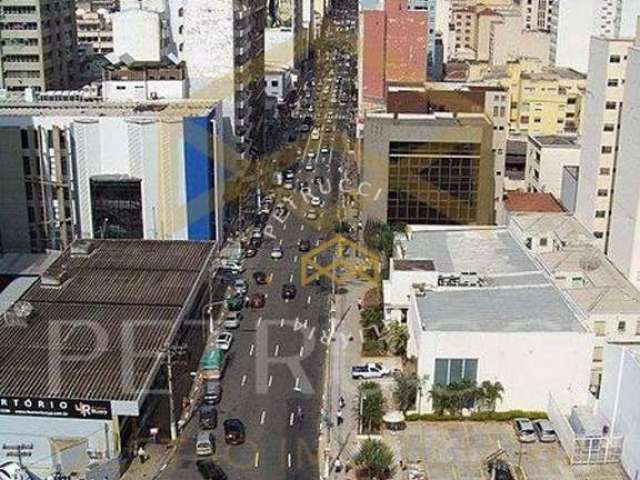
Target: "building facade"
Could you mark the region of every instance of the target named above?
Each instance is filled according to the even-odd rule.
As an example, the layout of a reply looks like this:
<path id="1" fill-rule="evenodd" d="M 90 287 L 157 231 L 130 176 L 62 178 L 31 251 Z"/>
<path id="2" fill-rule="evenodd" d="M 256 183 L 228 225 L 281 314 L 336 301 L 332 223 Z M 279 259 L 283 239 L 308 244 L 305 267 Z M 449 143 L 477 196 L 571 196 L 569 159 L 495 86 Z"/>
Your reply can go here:
<path id="1" fill-rule="evenodd" d="M 0 7 L 0 88 L 11 91 L 21 91 L 30 87 L 38 91 L 71 89 L 76 87 L 78 71 L 78 49 L 74 1 L 64 1 L 53 4 L 36 0 L 3 1 Z"/>
<path id="2" fill-rule="evenodd" d="M 88 56 L 96 54 L 107 54 L 113 52 L 113 34 L 112 23 L 109 10 L 101 9 L 92 10 L 93 5 L 89 2 L 84 2 L 76 11 L 76 20 L 78 40 L 78 49 L 80 54 Z"/>
<path id="3" fill-rule="evenodd" d="M 536 136 L 530 135 L 528 139 L 525 178 L 528 192 L 544 192 L 552 194 L 557 199 L 563 198 L 562 183 L 563 171 L 565 167 L 578 167 L 580 159 L 580 145 L 576 136 Z"/>
<path id="4" fill-rule="evenodd" d="M 600 248 L 607 253 L 610 237 L 610 221 L 614 183 L 614 177 L 617 167 L 620 145 L 620 119 L 624 94 L 628 52 L 633 43 L 632 39 L 609 39 L 602 37 L 593 37 L 591 42 L 587 90 L 590 94 L 586 97 L 578 189 L 575 216 L 597 238 Z"/>

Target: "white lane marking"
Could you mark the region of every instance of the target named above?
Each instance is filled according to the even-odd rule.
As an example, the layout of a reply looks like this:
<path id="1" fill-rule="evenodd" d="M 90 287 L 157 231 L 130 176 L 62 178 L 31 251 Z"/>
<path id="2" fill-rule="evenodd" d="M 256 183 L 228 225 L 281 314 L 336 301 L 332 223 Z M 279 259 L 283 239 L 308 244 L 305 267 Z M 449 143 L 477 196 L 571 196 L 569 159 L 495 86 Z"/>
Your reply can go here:
<path id="1" fill-rule="evenodd" d="M 272 375 L 269 375 L 268 383 L 268 387 L 271 387 L 273 379 Z"/>
<path id="2" fill-rule="evenodd" d="M 309 296 L 308 295 L 307 304 L 308 305 L 310 305 L 311 301 L 311 297 Z"/>
<path id="3" fill-rule="evenodd" d="M 283 241 L 282 237 L 279 241 L 279 245 L 282 246 L 283 242 Z"/>
<path id="4" fill-rule="evenodd" d="M 286 222 L 283 226 L 283 231 L 287 229 L 287 225 Z"/>
<path id="5" fill-rule="evenodd" d="M 266 412 L 264 409 L 261 414 L 260 420 L 260 424 L 263 425 L 265 422 L 266 416 Z"/>
<path id="6" fill-rule="evenodd" d="M 297 263 L 298 261 L 298 255 L 295 255 L 294 258 L 294 263 Z"/>
<path id="7" fill-rule="evenodd" d="M 293 426 L 294 422 L 294 413 L 292 412 L 290 413 L 289 422 L 289 426 Z"/>
<path id="8" fill-rule="evenodd" d="M 304 353 L 304 346 L 301 346 L 300 349 L 299 356 L 302 357 L 303 357 Z"/>
<path id="9" fill-rule="evenodd" d="M 247 378 L 247 375 L 246 374 L 242 376 L 241 385 L 241 386 L 245 386 Z"/>
<path id="10" fill-rule="evenodd" d="M 301 378 L 297 377 L 296 378 L 295 384 L 293 390 L 296 391 L 301 391 L 300 384 L 300 379 Z"/>
<path id="11" fill-rule="evenodd" d="M 265 299 L 267 299 L 269 295 L 268 292 L 263 295 L 265 295 Z"/>
<path id="12" fill-rule="evenodd" d="M 283 318 L 281 318 L 280 325 L 281 329 L 284 325 L 285 319 Z"/>
<path id="13" fill-rule="evenodd" d="M 255 345 L 253 344 L 251 344 L 249 352 L 249 356 L 253 356 L 254 351 L 255 347 Z"/>
<path id="14" fill-rule="evenodd" d="M 260 457 L 260 452 L 258 451 L 256 451 L 254 462 L 254 468 L 258 468 Z"/>
<path id="15" fill-rule="evenodd" d="M 302 224 L 300 228 L 300 231 L 304 231 L 304 224 Z"/>
<path id="16" fill-rule="evenodd" d="M 287 460 L 289 470 L 290 469 L 292 465 L 292 458 L 291 453 L 288 453 Z"/>
<path id="17" fill-rule="evenodd" d="M 259 328 L 261 324 L 262 320 L 262 319 L 261 315 L 258 319 L 257 323 L 256 328 Z"/>
<path id="18" fill-rule="evenodd" d="M 315 333 L 316 327 L 312 327 L 312 328 L 309 334 L 308 338 L 310 341 L 313 337 Z"/>
<path id="19" fill-rule="evenodd" d="M 289 283 L 292 283 L 293 281 L 294 274 L 292 273 L 290 276 Z"/>
<path id="20" fill-rule="evenodd" d="M 279 345 L 280 344 L 276 345 L 274 352 L 274 357 L 277 357 L 279 353 Z"/>

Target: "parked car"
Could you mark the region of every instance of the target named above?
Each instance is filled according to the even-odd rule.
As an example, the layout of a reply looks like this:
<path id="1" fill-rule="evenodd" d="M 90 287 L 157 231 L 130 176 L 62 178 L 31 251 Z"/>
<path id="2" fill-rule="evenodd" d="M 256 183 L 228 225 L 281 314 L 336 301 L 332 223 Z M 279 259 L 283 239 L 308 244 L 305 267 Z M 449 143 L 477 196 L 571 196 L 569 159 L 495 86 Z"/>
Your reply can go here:
<path id="1" fill-rule="evenodd" d="M 368 363 L 368 364 L 356 366 L 352 366 L 352 379 L 372 379 L 381 378 L 390 375 L 391 371 L 386 367 L 379 363 Z"/>
<path id="2" fill-rule="evenodd" d="M 282 298 L 285 299 L 294 299 L 297 291 L 295 285 L 291 284 L 284 284 L 282 287 Z"/>
<path id="3" fill-rule="evenodd" d="M 243 279 L 237 279 L 234 283 L 234 288 L 237 293 L 241 295 L 246 295 L 246 294 L 248 290 L 248 283 Z"/>
<path id="4" fill-rule="evenodd" d="M 213 346 L 208 346 L 200 359 L 199 366 L 205 380 L 219 380 L 223 376 L 228 360 L 228 358 L 223 350 Z"/>
<path id="5" fill-rule="evenodd" d="M 262 293 L 255 293 L 250 297 L 249 304 L 251 308 L 262 308 L 265 306 L 266 302 L 266 298 L 264 294 Z"/>
<path id="6" fill-rule="evenodd" d="M 214 405 L 218 404 L 221 400 L 222 392 L 222 388 L 220 380 L 209 379 L 204 382 L 203 387 L 203 391 L 202 396 L 203 404 L 208 405 Z"/>
<path id="7" fill-rule="evenodd" d="M 221 332 L 217 337 L 215 343 L 218 348 L 224 351 L 229 351 L 230 347 L 233 340 L 233 335 L 228 332 Z"/>
<path id="8" fill-rule="evenodd" d="M 239 328 L 241 320 L 243 319 L 242 313 L 235 311 L 237 312 L 228 312 L 224 320 L 223 324 L 224 328 L 231 329 Z"/>
<path id="9" fill-rule="evenodd" d="M 274 259 L 281 259 L 283 256 L 283 252 L 281 247 L 277 246 L 278 247 L 274 247 L 271 252 L 271 258 Z"/>
<path id="10" fill-rule="evenodd" d="M 262 285 L 267 284 L 268 281 L 268 277 L 266 273 L 262 271 L 257 271 L 253 273 L 253 277 L 256 283 L 257 284 Z"/>
<path id="11" fill-rule="evenodd" d="M 199 456 L 207 456 L 212 455 L 215 451 L 215 441 L 213 433 L 209 431 L 201 431 L 197 434 L 196 443 L 196 454 Z"/>
<path id="12" fill-rule="evenodd" d="M 211 460 L 198 460 L 196 463 L 197 468 L 201 476 L 205 480 L 228 480 L 227 476 L 222 469 Z"/>
<path id="13" fill-rule="evenodd" d="M 523 443 L 531 443 L 536 441 L 536 433 L 532 422 L 527 418 L 517 418 L 513 420 L 514 429 L 515 429 L 518 440 Z"/>
<path id="14" fill-rule="evenodd" d="M 303 240 L 301 239 L 298 243 L 298 251 L 301 252 L 308 252 L 310 249 L 310 245 L 311 247 L 309 240 Z"/>
<path id="15" fill-rule="evenodd" d="M 204 430 L 215 429 L 217 426 L 217 422 L 218 416 L 216 408 L 213 405 L 204 404 L 199 407 L 198 411 L 199 415 L 199 425 L 200 429 Z"/>
<path id="16" fill-rule="evenodd" d="M 557 436 L 553 426 L 550 421 L 545 419 L 533 421 L 533 426 L 537 435 L 539 440 L 544 443 L 552 443 L 557 440 Z"/>
<path id="17" fill-rule="evenodd" d="M 225 265 L 224 266 L 224 270 L 226 270 L 232 273 L 237 275 L 240 274 L 245 271 L 245 269 L 244 262 L 229 262 Z"/>
<path id="18" fill-rule="evenodd" d="M 245 439 L 245 429 L 243 423 L 238 419 L 227 419 L 223 424 L 224 430 L 225 440 L 226 444 L 237 445 L 244 443 Z"/>
<path id="19" fill-rule="evenodd" d="M 238 293 L 226 298 L 226 306 L 229 311 L 239 311 L 243 308 L 244 302 L 244 295 Z"/>

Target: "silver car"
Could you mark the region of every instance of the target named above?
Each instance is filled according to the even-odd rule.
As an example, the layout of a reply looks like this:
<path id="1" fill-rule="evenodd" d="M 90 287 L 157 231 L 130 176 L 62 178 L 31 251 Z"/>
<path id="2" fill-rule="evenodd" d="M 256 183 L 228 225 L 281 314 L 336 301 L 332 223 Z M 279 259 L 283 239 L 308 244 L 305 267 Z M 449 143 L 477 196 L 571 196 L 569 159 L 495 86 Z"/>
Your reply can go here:
<path id="1" fill-rule="evenodd" d="M 533 422 L 534 428 L 540 442 L 547 443 L 552 443 L 557 440 L 557 436 L 552 424 L 549 420 L 543 419 L 541 420 L 537 420 Z"/>
<path id="2" fill-rule="evenodd" d="M 209 431 L 200 431 L 197 436 L 196 441 L 196 455 L 201 456 L 208 456 L 213 454 L 215 450 L 215 440 L 213 434 Z"/>
<path id="3" fill-rule="evenodd" d="M 519 441 L 523 443 L 531 443 L 536 441 L 536 433 L 532 422 L 527 418 L 517 418 L 513 421 L 516 432 Z"/>

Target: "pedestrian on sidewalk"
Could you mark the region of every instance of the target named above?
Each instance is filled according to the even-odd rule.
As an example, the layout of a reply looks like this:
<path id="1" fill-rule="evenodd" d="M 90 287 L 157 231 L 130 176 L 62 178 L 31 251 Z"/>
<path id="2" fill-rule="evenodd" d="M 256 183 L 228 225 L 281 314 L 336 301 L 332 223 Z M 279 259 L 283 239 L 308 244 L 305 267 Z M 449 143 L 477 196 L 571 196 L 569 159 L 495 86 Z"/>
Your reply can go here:
<path id="1" fill-rule="evenodd" d="M 137 454 L 139 458 L 141 464 L 143 464 L 146 462 L 147 458 L 147 454 L 145 450 L 143 445 L 141 444 L 138 449 Z"/>
<path id="2" fill-rule="evenodd" d="M 341 426 L 342 425 L 344 421 L 343 417 L 342 410 L 340 407 L 337 411 L 336 416 L 337 414 L 337 426 Z"/>
<path id="3" fill-rule="evenodd" d="M 342 409 L 345 407 L 345 401 L 343 397 L 344 396 L 340 396 L 338 402 L 339 408 Z"/>
<path id="4" fill-rule="evenodd" d="M 297 408 L 297 415 L 299 420 L 302 421 L 304 417 L 304 414 L 302 409 L 301 406 L 298 405 Z"/>

